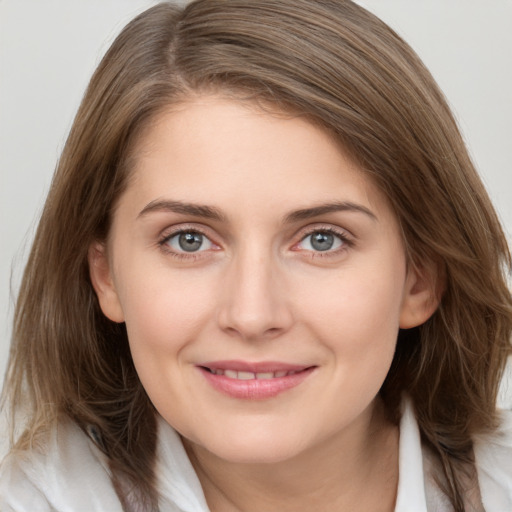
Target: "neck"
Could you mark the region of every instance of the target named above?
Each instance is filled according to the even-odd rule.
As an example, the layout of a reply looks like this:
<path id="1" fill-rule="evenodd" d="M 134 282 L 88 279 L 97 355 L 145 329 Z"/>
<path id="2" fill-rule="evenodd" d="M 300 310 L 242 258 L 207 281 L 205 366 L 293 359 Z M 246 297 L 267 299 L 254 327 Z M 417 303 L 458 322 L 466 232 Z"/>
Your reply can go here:
<path id="1" fill-rule="evenodd" d="M 268 512 L 297 512 L 315 510 L 331 510 L 352 512 L 374 510 L 390 512 L 394 510 L 398 477 L 398 428 L 387 421 L 381 404 L 377 401 L 356 424 L 288 460 L 270 464 L 249 464 L 233 463 L 220 459 L 198 446 L 185 441 L 185 446 L 202 485 L 211 512 L 254 512 L 264 510 Z"/>

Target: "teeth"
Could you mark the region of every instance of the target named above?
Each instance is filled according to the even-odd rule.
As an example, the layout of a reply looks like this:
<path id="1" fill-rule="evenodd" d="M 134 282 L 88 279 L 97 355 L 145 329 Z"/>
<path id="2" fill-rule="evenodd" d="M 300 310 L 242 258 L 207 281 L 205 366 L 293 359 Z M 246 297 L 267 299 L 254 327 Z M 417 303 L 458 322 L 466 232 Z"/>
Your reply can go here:
<path id="1" fill-rule="evenodd" d="M 238 374 L 237 378 L 240 380 L 250 380 L 255 379 L 255 374 L 251 372 L 239 371 Z"/>
<path id="2" fill-rule="evenodd" d="M 257 379 L 263 379 L 261 380 L 270 379 L 277 377 L 277 373 L 267 372 L 265 373 L 257 373 L 256 376 Z M 282 373 L 283 373 L 283 372 L 279 372 Z M 284 372 L 285 373 L 286 375 L 286 372 Z"/>
<path id="3" fill-rule="evenodd" d="M 227 369 L 228 370 L 216 369 L 210 369 L 211 372 L 216 375 L 222 375 L 228 378 L 240 380 L 251 380 L 255 379 L 262 380 L 266 380 L 276 378 L 280 378 L 291 375 L 297 373 L 297 371 L 291 371 L 261 372 L 257 373 L 245 371 L 239 371 Z"/>

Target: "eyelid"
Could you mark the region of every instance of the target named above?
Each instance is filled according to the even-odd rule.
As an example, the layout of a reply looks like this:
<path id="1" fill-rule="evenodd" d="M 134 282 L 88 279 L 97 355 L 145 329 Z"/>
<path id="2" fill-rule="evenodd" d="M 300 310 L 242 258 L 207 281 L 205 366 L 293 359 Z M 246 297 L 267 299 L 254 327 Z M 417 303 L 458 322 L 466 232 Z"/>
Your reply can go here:
<path id="1" fill-rule="evenodd" d="M 215 251 L 220 249 L 220 245 L 215 241 L 213 236 L 210 234 L 210 230 L 200 225 L 192 223 L 185 223 L 183 224 L 174 225 L 163 230 L 158 238 L 158 246 L 167 253 L 180 258 L 197 258 L 204 253 L 213 250 Z M 212 246 L 208 249 L 200 251 L 193 251 L 189 252 L 185 251 L 177 251 L 171 248 L 168 243 L 172 238 L 183 233 L 197 233 L 207 238 Z"/>
<path id="2" fill-rule="evenodd" d="M 316 232 L 326 232 L 331 233 L 341 238 L 353 241 L 355 240 L 355 236 L 348 230 L 344 228 L 332 224 L 324 223 L 319 223 L 315 224 L 311 224 L 300 229 L 295 237 L 302 241 L 306 236 Z"/>
<path id="3" fill-rule="evenodd" d="M 196 254 L 201 253 L 213 248 L 213 242 L 205 235 L 201 233 L 188 230 L 190 231 L 178 232 L 167 238 L 165 242 L 164 242 L 173 252 L 185 254 Z M 182 242 L 181 237 L 184 235 L 192 235 L 194 242 L 199 239 L 201 244 L 197 250 L 187 250 L 181 247 L 180 247 Z"/>
<path id="4" fill-rule="evenodd" d="M 346 250 L 354 245 L 355 241 L 355 236 L 347 230 L 338 226 L 335 226 L 331 224 L 315 224 L 313 225 L 309 225 L 301 229 L 297 234 L 298 241 L 293 243 L 292 250 L 310 253 L 316 257 L 326 257 L 336 255 Z M 318 251 L 312 251 L 310 250 L 297 248 L 299 244 L 303 242 L 307 237 L 318 232 L 322 232 L 331 234 L 339 238 L 342 242 L 342 246 L 334 250 Z"/>
<path id="5" fill-rule="evenodd" d="M 177 234 L 185 232 L 195 232 L 204 235 L 210 239 L 214 237 L 211 232 L 212 230 L 206 226 L 200 224 L 185 222 L 166 227 L 160 232 L 159 237 L 160 240 L 167 239 Z"/>

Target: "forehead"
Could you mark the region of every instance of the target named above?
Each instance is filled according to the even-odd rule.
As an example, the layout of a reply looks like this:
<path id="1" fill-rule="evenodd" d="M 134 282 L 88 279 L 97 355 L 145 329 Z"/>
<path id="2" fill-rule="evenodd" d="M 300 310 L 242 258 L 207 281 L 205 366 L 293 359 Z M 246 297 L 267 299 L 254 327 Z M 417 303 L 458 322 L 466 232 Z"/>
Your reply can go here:
<path id="1" fill-rule="evenodd" d="M 197 97 L 170 107 L 159 115 L 147 126 L 134 148 L 135 160 L 128 192 L 141 205 L 167 195 L 180 200 L 208 204 L 218 202 L 222 209 L 243 205 L 245 209 L 258 206 L 280 211 L 295 207 L 301 202 L 306 208 L 309 203 L 346 200 L 356 201 L 372 208 L 387 208 L 384 198 L 354 160 L 328 132 L 303 117 L 273 111 L 251 102 L 245 102 L 212 95 Z"/>

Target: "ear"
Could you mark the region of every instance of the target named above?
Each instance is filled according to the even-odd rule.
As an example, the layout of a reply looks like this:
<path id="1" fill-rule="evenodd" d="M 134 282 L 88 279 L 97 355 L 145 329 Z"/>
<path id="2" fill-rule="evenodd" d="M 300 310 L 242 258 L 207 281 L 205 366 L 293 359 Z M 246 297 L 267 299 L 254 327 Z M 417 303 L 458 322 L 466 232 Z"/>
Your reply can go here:
<path id="1" fill-rule="evenodd" d="M 124 321 L 124 316 L 116 289 L 115 288 L 107 255 L 105 245 L 95 241 L 89 248 L 88 255 L 89 270 L 91 282 L 96 293 L 101 308 L 106 317 L 115 322 L 119 323 Z"/>
<path id="2" fill-rule="evenodd" d="M 407 273 L 400 317 L 400 329 L 407 329 L 416 327 L 426 322 L 432 315 L 439 305 L 441 294 L 440 278 L 438 270 L 435 265 L 419 267 L 410 263 Z"/>

